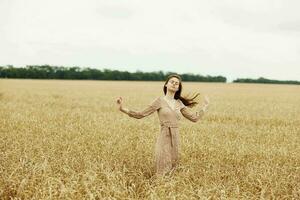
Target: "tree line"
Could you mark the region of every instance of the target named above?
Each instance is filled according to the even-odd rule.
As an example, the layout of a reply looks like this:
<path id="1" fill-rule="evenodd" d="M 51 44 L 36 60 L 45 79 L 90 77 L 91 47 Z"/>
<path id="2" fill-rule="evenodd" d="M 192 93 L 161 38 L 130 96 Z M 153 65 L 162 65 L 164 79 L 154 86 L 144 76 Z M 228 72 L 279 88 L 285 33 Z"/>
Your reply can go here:
<path id="1" fill-rule="evenodd" d="M 133 72 L 105 69 L 102 70 L 90 68 L 70 67 L 57 66 L 43 65 L 28 65 L 25 67 L 16 67 L 10 65 L 6 66 L 0 66 L 0 78 L 12 78 L 45 79 L 64 79 L 87 80 L 132 80 L 155 81 L 161 81 L 165 80 L 168 75 L 175 73 L 175 72 L 166 72 L 161 71 L 153 72 L 145 72 L 139 71 Z M 212 82 L 226 82 L 226 77 L 220 76 L 204 76 L 196 74 L 188 73 L 180 74 L 184 81 Z"/>
<path id="2" fill-rule="evenodd" d="M 85 80 L 129 80 L 152 81 L 164 81 L 168 75 L 176 73 L 177 72 L 165 72 L 161 71 L 151 72 L 144 72 L 140 71 L 132 72 L 115 70 L 105 69 L 101 70 L 92 68 L 68 67 L 61 66 L 39 65 L 28 65 L 25 67 L 15 67 L 11 65 L 5 66 L 0 66 L 0 78 L 13 78 L 36 79 L 62 79 Z M 179 74 L 184 81 L 203 82 L 225 82 L 227 81 L 226 77 L 222 76 L 205 76 L 197 74 L 187 73 Z M 288 80 L 284 81 L 274 80 L 261 77 L 257 79 L 243 78 L 239 78 L 233 81 L 233 83 L 255 83 L 278 84 L 293 84 L 300 85 L 299 81 Z"/>
<path id="3" fill-rule="evenodd" d="M 240 78 L 233 81 L 235 83 L 255 83 L 272 84 L 293 84 L 300 85 L 300 81 L 286 80 L 281 81 L 277 80 L 268 79 L 261 77 L 257 79 L 244 78 Z"/>

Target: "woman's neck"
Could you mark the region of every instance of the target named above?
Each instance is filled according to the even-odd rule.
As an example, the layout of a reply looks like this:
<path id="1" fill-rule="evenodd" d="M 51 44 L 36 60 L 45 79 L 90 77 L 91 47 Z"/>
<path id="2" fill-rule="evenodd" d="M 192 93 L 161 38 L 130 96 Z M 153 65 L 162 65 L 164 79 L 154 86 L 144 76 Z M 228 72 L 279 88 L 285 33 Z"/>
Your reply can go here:
<path id="1" fill-rule="evenodd" d="M 174 99 L 175 93 L 176 92 L 171 92 L 167 90 L 167 92 L 165 96 L 167 99 Z"/>

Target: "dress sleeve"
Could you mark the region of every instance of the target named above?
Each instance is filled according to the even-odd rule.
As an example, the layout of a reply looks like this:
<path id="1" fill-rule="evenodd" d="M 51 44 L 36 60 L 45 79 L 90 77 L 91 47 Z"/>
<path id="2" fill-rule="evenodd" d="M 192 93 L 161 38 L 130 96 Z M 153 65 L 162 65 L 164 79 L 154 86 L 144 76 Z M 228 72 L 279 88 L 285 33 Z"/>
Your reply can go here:
<path id="1" fill-rule="evenodd" d="M 203 116 L 204 112 L 202 111 L 197 111 L 194 113 L 193 113 L 190 111 L 189 111 L 188 107 L 183 104 L 182 101 L 178 101 L 180 102 L 180 110 L 183 116 L 189 120 L 193 122 L 196 122 Z"/>
<path id="2" fill-rule="evenodd" d="M 197 111 L 194 113 L 190 111 L 189 110 L 187 107 L 185 107 L 180 110 L 183 116 L 189 120 L 193 122 L 197 122 L 200 118 L 201 119 L 204 114 L 204 112 L 202 111 Z"/>
<path id="3" fill-rule="evenodd" d="M 128 111 L 128 115 L 131 117 L 135 118 L 140 119 L 147 116 L 151 114 L 160 108 L 161 104 L 160 103 L 160 98 L 158 97 L 156 98 L 152 101 L 152 102 L 148 104 L 146 108 L 140 111 L 130 110 Z"/>

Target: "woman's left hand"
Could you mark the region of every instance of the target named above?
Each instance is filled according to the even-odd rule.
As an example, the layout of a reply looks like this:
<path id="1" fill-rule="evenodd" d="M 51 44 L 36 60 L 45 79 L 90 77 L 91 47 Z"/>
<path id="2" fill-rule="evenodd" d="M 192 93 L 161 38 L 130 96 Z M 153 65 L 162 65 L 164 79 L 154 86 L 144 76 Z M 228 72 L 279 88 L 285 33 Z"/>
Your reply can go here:
<path id="1" fill-rule="evenodd" d="M 205 105 L 209 105 L 209 100 L 208 96 L 205 96 L 205 100 L 204 101 Z"/>
<path id="2" fill-rule="evenodd" d="M 208 96 L 205 96 L 204 104 L 203 111 L 206 111 L 208 106 L 209 106 L 209 100 Z"/>

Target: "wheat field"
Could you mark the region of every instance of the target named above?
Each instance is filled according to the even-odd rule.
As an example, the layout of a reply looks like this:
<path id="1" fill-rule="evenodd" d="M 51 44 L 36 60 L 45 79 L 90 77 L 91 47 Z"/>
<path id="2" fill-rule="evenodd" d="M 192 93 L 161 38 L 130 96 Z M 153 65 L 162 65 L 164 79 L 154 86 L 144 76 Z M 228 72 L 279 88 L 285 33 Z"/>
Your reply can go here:
<path id="1" fill-rule="evenodd" d="M 131 118 L 117 110 L 116 97 L 123 96 L 124 106 L 134 110 L 141 110 L 156 97 L 162 95 L 163 82 L 115 81 L 34 80 L 0 79 L 0 199 L 300 199 L 300 86 L 288 85 L 241 84 L 223 83 L 193 83 L 183 82 L 183 95 L 195 92 L 201 92 L 199 100 L 201 105 L 204 94 L 210 97 L 210 107 L 204 118 L 196 123 L 183 118 L 180 122 L 180 164 L 172 175 L 155 179 L 153 159 L 155 141 L 159 130 L 159 121 L 156 113 L 141 119 Z M 192 112 L 198 108 L 191 108 Z"/>

